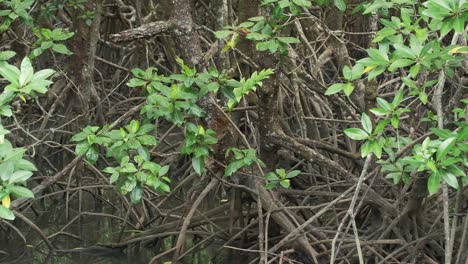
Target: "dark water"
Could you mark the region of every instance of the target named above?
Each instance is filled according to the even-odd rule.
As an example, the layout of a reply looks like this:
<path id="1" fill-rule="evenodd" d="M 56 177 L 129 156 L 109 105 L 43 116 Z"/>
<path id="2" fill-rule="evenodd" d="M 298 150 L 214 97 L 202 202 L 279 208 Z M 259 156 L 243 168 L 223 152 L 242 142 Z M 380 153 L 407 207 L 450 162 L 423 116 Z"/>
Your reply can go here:
<path id="1" fill-rule="evenodd" d="M 11 226 L 0 223 L 0 263 L 41 263 L 64 264 L 80 263 L 99 264 L 148 263 L 152 257 L 161 253 L 171 248 L 173 244 L 173 237 L 168 237 L 160 241 L 157 247 L 152 243 L 138 248 L 126 248 L 122 250 L 89 250 L 85 253 L 75 249 L 92 247 L 102 243 L 107 244 L 118 241 L 122 226 L 120 220 L 107 217 L 87 215 L 76 218 L 79 213 L 70 209 L 68 220 L 65 214 L 66 210 L 62 201 L 50 201 L 35 207 L 36 214 L 30 213 L 25 215 L 37 225 L 59 251 L 51 254 L 48 248 L 36 231 L 19 219 L 10 223 L 21 232 L 26 240 L 26 244 Z M 197 252 L 190 253 L 183 259 L 183 263 L 205 264 L 218 263 L 228 264 L 233 263 L 248 263 L 241 260 L 241 254 L 230 252 L 228 257 L 225 253 L 226 249 L 221 252 L 223 241 L 219 241 Z M 89 202 L 87 208 L 82 208 L 83 211 L 94 212 L 124 216 L 123 212 L 117 212 L 113 209 L 98 209 Z M 187 236 L 186 248 L 190 248 L 194 243 L 191 236 Z M 169 259 L 160 259 L 157 263 L 167 264 L 171 263 Z M 124 237 L 137 230 L 124 230 Z M 73 206 L 69 208 L 78 208 Z"/>

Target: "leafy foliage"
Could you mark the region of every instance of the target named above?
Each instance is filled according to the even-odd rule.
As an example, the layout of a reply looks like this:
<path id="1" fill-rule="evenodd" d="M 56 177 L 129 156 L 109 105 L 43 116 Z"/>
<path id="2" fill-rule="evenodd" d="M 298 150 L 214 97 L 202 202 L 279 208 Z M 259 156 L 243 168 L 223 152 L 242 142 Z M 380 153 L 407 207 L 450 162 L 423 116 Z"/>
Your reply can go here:
<path id="1" fill-rule="evenodd" d="M 31 162 L 23 158 L 26 149 L 22 148 L 14 148 L 10 142 L 4 137 L 10 132 L 0 123 L 0 199 L 3 203 L 0 206 L 0 218 L 14 220 L 14 215 L 10 209 L 11 195 L 19 198 L 23 197 L 30 198 L 34 197 L 33 193 L 28 188 L 24 187 L 27 181 L 37 169 Z M 25 95 L 34 97 L 38 93 L 45 93 L 48 86 L 52 83 L 48 78 L 55 72 L 49 69 L 40 71 L 35 73 L 31 62 L 28 58 L 24 58 L 19 69 L 13 65 L 11 65 L 6 61 L 16 54 L 11 51 L 0 52 L 0 75 L 9 82 L 0 95 L 0 116 L 9 117 L 13 115 L 10 105 L 13 100 L 18 96 L 25 102 Z"/>
<path id="2" fill-rule="evenodd" d="M 210 145 L 216 144 L 217 140 L 215 136 L 215 131 L 210 129 L 206 130 L 201 126 L 197 126 L 192 123 L 187 123 L 186 128 L 186 138 L 184 146 L 181 150 L 181 153 L 189 155 L 192 155 L 192 166 L 195 171 L 199 175 L 203 173 L 205 166 L 204 159 L 208 156 L 211 150 Z"/>
<path id="3" fill-rule="evenodd" d="M 233 161 L 226 167 L 224 175 L 226 176 L 230 176 L 242 168 L 251 166 L 255 163 L 257 163 L 261 166 L 263 167 L 265 166 L 263 162 L 259 159 L 257 158 L 255 149 L 247 149 L 229 148 L 226 152 L 226 156 L 229 156 L 232 152 L 233 156 Z"/>
<path id="4" fill-rule="evenodd" d="M 69 32 L 59 28 L 52 30 L 45 28 L 40 29 L 35 29 L 35 35 L 39 38 L 34 44 L 35 48 L 32 52 L 32 58 L 37 57 L 41 55 L 45 51 L 50 49 L 57 53 L 67 55 L 71 55 L 73 54 L 65 45 L 60 42 L 70 39 L 74 34 L 73 32 Z"/>
<path id="5" fill-rule="evenodd" d="M 150 187 L 157 191 L 169 192 L 169 188 L 170 179 L 165 176 L 170 166 L 162 166 L 150 160 L 150 152 L 147 147 L 159 144 L 155 137 L 149 134 L 155 127 L 151 124 L 147 124 L 141 125 L 139 120 L 132 120 L 128 125 L 122 128 L 109 131 L 108 127 L 101 128 L 96 126 L 88 126 L 81 132 L 73 136 L 71 140 L 77 143 L 75 150 L 76 155 L 85 155 L 85 157 L 90 163 L 95 164 L 99 157 L 99 146 L 106 148 L 106 155 L 120 162 L 120 165 L 116 167 L 107 167 L 104 172 L 111 174 L 110 183 L 117 182 L 116 188 L 123 194 L 131 193 L 130 196 L 133 202 L 138 203 L 141 198 L 143 188 L 145 185 Z M 133 157 L 134 163 L 130 162 L 130 157 Z"/>
<path id="6" fill-rule="evenodd" d="M 292 37 L 284 37 L 279 34 L 283 26 L 279 22 L 284 19 L 284 15 L 278 15 L 280 16 L 269 20 L 262 16 L 249 18 L 248 21 L 242 23 L 237 26 L 228 26 L 223 30 L 215 32 L 215 36 L 220 39 L 226 39 L 230 37 L 222 51 L 225 52 L 235 47 L 239 39 L 240 35 L 245 35 L 246 39 L 256 42 L 256 49 L 260 51 L 268 51 L 271 53 L 275 53 L 279 51 L 282 54 L 286 55 L 288 52 L 288 44 L 300 43 L 299 39 Z"/>
<path id="7" fill-rule="evenodd" d="M 170 192 L 170 186 L 168 185 L 171 181 L 166 175 L 169 170 L 169 165 L 163 166 L 149 160 L 144 155 L 136 155 L 133 159 L 134 163 L 130 162 L 130 158 L 127 156 L 123 157 L 118 167 L 108 167 L 104 169 L 104 172 L 111 174 L 110 181 L 111 184 L 117 182 L 116 188 L 124 195 L 130 192 L 130 197 L 133 203 L 139 203 L 142 197 L 143 189 L 145 185 L 158 192 Z"/>
<path id="8" fill-rule="evenodd" d="M 2 0 L 0 3 L 7 7 L 0 11 L 0 16 L 1 20 L 0 27 L 0 33 L 1 33 L 9 29 L 9 28 L 14 21 L 19 18 L 23 23 L 27 25 L 32 26 L 32 18 L 29 14 L 28 11 L 34 3 L 34 0 Z"/>
<path id="9" fill-rule="evenodd" d="M 295 177 L 299 175 L 301 171 L 297 170 L 294 170 L 287 173 L 284 169 L 276 169 L 275 172 L 270 172 L 265 175 L 265 177 L 268 181 L 268 183 L 264 186 L 268 189 L 272 189 L 276 187 L 280 186 L 284 188 L 289 188 L 290 186 L 290 179 Z"/>
<path id="10" fill-rule="evenodd" d="M 382 16 L 390 9 L 398 9 L 401 13 L 400 17 L 392 16 L 388 19 L 384 18 L 380 20 L 382 27 L 373 41 L 378 44 L 378 48 L 371 48 L 367 50 L 368 57 L 359 60 L 352 68 L 343 67 L 343 78 L 346 82 L 333 84 L 325 91 L 327 95 L 343 92 L 348 96 L 354 91 L 354 83 L 366 74 L 369 81 L 374 80 L 385 74 L 391 74 L 397 71 L 406 73 L 401 79 L 403 89 L 398 89 L 391 103 L 381 97 L 376 98 L 377 107 L 369 109 L 378 119 L 375 129 L 369 116 L 363 113 L 361 117 L 362 128 L 348 128 L 343 131 L 349 138 L 364 142 L 361 146 L 362 157 L 372 154 L 381 159 L 384 151 L 388 159 L 379 161 L 382 165 L 382 172 L 388 172 L 387 177 L 393 179 L 395 185 L 401 181 L 407 182 L 412 171 L 428 174 L 428 189 L 431 194 L 436 192 L 442 180 L 454 188 L 459 188 L 458 176 L 464 185 L 468 181 L 463 167 L 466 167 L 466 142 L 467 136 L 466 123 L 456 122 L 451 130 L 431 129 L 439 137 L 434 140 L 428 137 L 422 144 L 416 144 L 412 149 L 412 153 L 400 159 L 395 158 L 394 151 L 409 143 L 407 139 L 399 136 L 398 131 L 404 113 L 410 112 L 409 108 L 400 105 L 412 96 L 416 96 L 422 104 L 428 104 L 430 99 L 427 90 L 438 84 L 438 80 L 425 80 L 420 74 L 437 76 L 442 72 L 451 78 L 457 68 L 462 66 L 463 57 L 458 55 L 466 53 L 466 46 L 445 45 L 440 40 L 452 30 L 456 33 L 462 33 L 468 16 L 468 4 L 462 0 L 445 1 L 439 0 L 431 0 L 424 2 L 419 11 L 414 8 L 412 1 L 387 1 L 377 0 L 362 4 L 355 9 L 366 13 L 379 12 Z M 464 108 L 453 109 L 457 119 L 466 119 L 466 114 Z M 389 124 L 397 133 L 396 138 L 389 135 Z M 423 120 L 434 121 L 435 116 L 430 112 Z M 420 27 L 422 23 L 427 24 L 427 28 Z"/>

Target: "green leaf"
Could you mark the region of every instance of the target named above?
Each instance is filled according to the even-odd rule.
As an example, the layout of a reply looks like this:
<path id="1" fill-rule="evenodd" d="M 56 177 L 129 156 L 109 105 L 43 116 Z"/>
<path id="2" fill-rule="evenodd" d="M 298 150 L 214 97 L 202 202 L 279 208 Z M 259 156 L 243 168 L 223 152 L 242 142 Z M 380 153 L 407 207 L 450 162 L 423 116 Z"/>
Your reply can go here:
<path id="1" fill-rule="evenodd" d="M 128 126 L 126 126 L 127 129 L 129 133 L 134 134 L 136 134 L 140 127 L 140 122 L 137 120 L 132 120 Z"/>
<path id="2" fill-rule="evenodd" d="M 52 49 L 54 51 L 61 54 L 67 55 L 71 55 L 74 53 L 70 51 L 65 45 L 61 44 L 53 44 Z"/>
<path id="3" fill-rule="evenodd" d="M 8 181 L 14 172 L 14 165 L 12 161 L 5 161 L 7 162 L 0 163 L 0 179 L 3 181 Z"/>
<path id="4" fill-rule="evenodd" d="M 334 0 L 334 5 L 342 12 L 346 11 L 346 2 L 345 4 L 344 0 Z"/>
<path id="5" fill-rule="evenodd" d="M 249 28 L 253 26 L 255 24 L 252 22 L 247 22 L 249 21 L 241 23 L 236 27 L 243 28 Z M 231 33 L 232 35 L 232 30 Z"/>
<path id="6" fill-rule="evenodd" d="M 299 175 L 301 172 L 300 170 L 294 170 L 288 173 L 286 178 L 293 178 Z"/>
<path id="7" fill-rule="evenodd" d="M 343 77 L 347 80 L 351 80 L 352 78 L 352 72 L 351 68 L 347 67 L 349 66 L 344 66 L 342 71 L 343 73 Z"/>
<path id="8" fill-rule="evenodd" d="M 424 15 L 432 18 L 439 19 L 444 19 L 444 18 L 449 16 L 450 15 L 450 11 L 444 8 L 437 8 L 439 7 L 432 5 L 434 6 L 430 6 L 430 8 L 426 9 L 421 13 Z"/>
<path id="9" fill-rule="evenodd" d="M 403 99 L 403 90 L 401 89 L 397 91 L 394 98 L 392 102 L 392 109 L 394 109 L 399 106 L 399 105 Z"/>
<path id="10" fill-rule="evenodd" d="M 234 33 L 233 31 L 226 30 L 222 30 L 220 31 L 216 31 L 215 33 L 215 37 L 219 39 L 224 39 L 228 37 Z"/>
<path id="11" fill-rule="evenodd" d="M 271 172 L 267 172 L 269 173 L 265 174 L 265 178 L 268 180 L 273 181 L 279 180 L 278 176 L 275 173 Z"/>
<path id="12" fill-rule="evenodd" d="M 393 182 L 395 185 L 399 183 L 401 179 L 402 175 L 402 173 L 398 172 L 393 172 L 395 173 L 390 173 L 384 178 L 389 178 L 393 179 Z"/>
<path id="13" fill-rule="evenodd" d="M 278 6 L 283 9 L 290 6 L 291 4 L 290 0 L 281 0 L 278 2 Z"/>
<path id="14" fill-rule="evenodd" d="M 258 41 L 260 41 L 268 39 L 270 36 L 265 34 L 253 32 L 249 33 L 246 37 L 246 39 Z"/>
<path id="15" fill-rule="evenodd" d="M 387 125 L 388 125 L 389 121 L 386 119 L 379 121 L 375 127 L 374 132 L 374 134 L 378 135 L 378 134 L 382 133 Z"/>
<path id="16" fill-rule="evenodd" d="M 410 59 L 397 59 L 390 65 L 388 69 L 390 72 L 394 72 L 396 69 L 406 67 L 415 63 L 415 61 Z"/>
<path id="17" fill-rule="evenodd" d="M 369 111 L 378 116 L 382 116 L 390 114 L 389 113 L 389 112 L 381 108 L 373 108 L 369 110 Z"/>
<path id="18" fill-rule="evenodd" d="M 377 50 L 378 49 L 371 49 L 373 48 L 367 50 L 367 51 L 370 57 L 379 65 L 386 65 L 388 61 L 388 56 L 385 50 L 381 49 Z"/>
<path id="19" fill-rule="evenodd" d="M 375 155 L 378 159 L 380 159 L 382 155 L 382 146 L 379 142 L 379 141 L 374 140 L 376 141 L 372 141 L 370 149 Z"/>
<path id="20" fill-rule="evenodd" d="M 354 86 L 351 82 L 346 83 L 343 87 L 343 91 L 346 95 L 347 96 L 351 95 L 354 90 L 355 87 Z"/>
<path id="21" fill-rule="evenodd" d="M 346 84 L 342 83 L 337 83 L 332 85 L 326 90 L 325 95 L 329 95 L 338 93 L 339 92 L 343 89 Z"/>
<path id="22" fill-rule="evenodd" d="M 417 77 L 418 74 L 421 68 L 421 66 L 419 63 L 414 65 L 410 68 L 409 73 L 410 71 L 410 76 L 414 78 Z"/>
<path id="23" fill-rule="evenodd" d="M 427 184 L 428 190 L 430 194 L 432 194 L 436 193 L 440 185 L 440 174 L 438 173 L 432 173 L 429 178 Z"/>
<path id="24" fill-rule="evenodd" d="M 7 208 L 2 205 L 0 205 L 0 218 L 2 218 L 8 220 L 14 220 L 15 218 L 14 214 L 13 213 L 10 209 Z"/>
<path id="25" fill-rule="evenodd" d="M 33 68 L 31 62 L 28 57 L 26 57 L 22 60 L 20 68 L 19 85 L 22 86 L 23 86 L 32 80 L 34 73 Z"/>
<path id="26" fill-rule="evenodd" d="M 96 147 L 95 146 L 91 146 L 86 153 L 85 157 L 87 161 L 88 161 L 92 164 L 95 164 L 99 157 L 99 153 Z"/>
<path id="27" fill-rule="evenodd" d="M 428 101 L 428 96 L 426 92 L 422 91 L 421 91 L 418 96 L 418 97 L 423 104 L 426 105 Z"/>
<path id="28" fill-rule="evenodd" d="M 224 175 L 226 176 L 230 176 L 244 166 L 244 164 L 242 160 L 238 161 L 232 162 L 226 167 Z"/>
<path id="29" fill-rule="evenodd" d="M 360 152 L 361 150 L 361 157 L 363 158 L 367 157 L 370 152 L 371 154 L 372 148 L 371 150 L 372 146 L 371 141 L 366 141 L 361 147 Z"/>
<path id="30" fill-rule="evenodd" d="M 312 5 L 310 1 L 306 0 L 292 0 L 293 3 L 299 6 L 308 8 L 312 6 L 310 5 Z"/>
<path id="31" fill-rule="evenodd" d="M 427 162 L 426 165 L 429 169 L 435 173 L 438 173 L 438 170 L 436 164 L 435 165 L 434 161 L 431 160 Z"/>
<path id="32" fill-rule="evenodd" d="M 457 157 L 450 157 L 452 158 L 443 159 L 440 163 L 440 165 L 445 167 L 459 162 L 461 161 L 461 159 Z"/>
<path id="33" fill-rule="evenodd" d="M 204 158 L 202 157 L 192 157 L 192 166 L 197 174 L 200 175 L 203 173 L 204 169 Z"/>
<path id="34" fill-rule="evenodd" d="M 395 49 L 394 55 L 395 55 L 400 59 L 402 58 L 411 59 L 415 60 L 417 56 L 416 55 L 409 47 L 401 44 L 393 44 L 393 45 Z"/>
<path id="35" fill-rule="evenodd" d="M 170 192 L 170 186 L 165 183 L 161 181 L 159 187 L 157 187 L 163 191 L 164 192 L 168 192 L 166 193 Z"/>
<path id="36" fill-rule="evenodd" d="M 400 126 L 399 125 L 400 120 L 398 116 L 397 115 L 393 115 L 395 116 L 392 116 L 391 120 L 390 120 L 393 127 L 396 129 Z"/>
<path id="37" fill-rule="evenodd" d="M 25 181 L 30 178 L 33 174 L 31 171 L 20 170 L 13 173 L 9 180 L 10 185 L 11 184 L 19 182 L 21 182 Z"/>
<path id="38" fill-rule="evenodd" d="M 284 180 L 280 181 L 280 185 L 285 188 L 289 188 L 290 186 L 290 181 L 286 179 L 287 180 Z"/>
<path id="39" fill-rule="evenodd" d="M 363 113 L 361 117 L 361 123 L 365 131 L 369 134 L 373 133 L 372 132 L 372 123 L 370 119 L 367 114 Z"/>
<path id="40" fill-rule="evenodd" d="M 344 132 L 348 137 L 354 140 L 363 140 L 368 138 L 369 136 L 366 132 L 361 129 L 357 128 L 347 128 L 349 129 L 345 129 Z"/>
<path id="41" fill-rule="evenodd" d="M 252 17 L 247 20 L 255 22 L 264 21 L 265 19 L 265 17 L 261 16 L 255 16 L 257 17 Z"/>
<path id="42" fill-rule="evenodd" d="M 142 197 L 142 195 L 143 191 L 141 187 L 137 185 L 132 191 L 130 195 L 130 196 L 132 203 L 137 204 L 139 203 Z"/>
<path id="43" fill-rule="evenodd" d="M 459 185 L 457 179 L 455 175 L 447 171 L 441 171 L 442 178 L 447 184 L 455 189 L 458 189 L 459 187 Z"/>
<path id="44" fill-rule="evenodd" d="M 21 160 L 15 161 L 15 168 L 18 170 L 35 171 L 37 171 L 37 169 L 33 163 L 29 161 L 24 159 L 19 159 Z"/>
<path id="45" fill-rule="evenodd" d="M 432 128 L 431 127 L 431 132 L 435 134 L 439 137 L 445 139 L 446 139 L 453 136 L 450 130 L 446 129 Z"/>
<path id="46" fill-rule="evenodd" d="M 138 136 L 137 139 L 142 145 L 157 145 L 158 142 L 157 141 L 155 137 L 150 135 L 144 135 L 142 136 Z"/>
<path id="47" fill-rule="evenodd" d="M 16 52 L 7 50 L 8 51 L 4 51 L 0 52 L 0 61 L 5 61 L 10 59 L 16 55 Z"/>
<path id="48" fill-rule="evenodd" d="M 13 194 L 17 197 L 20 198 L 20 197 L 29 198 L 34 198 L 34 195 L 32 191 L 27 188 L 20 186 L 9 186 L 9 188 L 8 188 L 11 192 Z"/>
<path id="49" fill-rule="evenodd" d="M 160 177 L 166 175 L 168 173 L 170 166 L 168 165 L 164 165 L 166 166 L 162 166 L 159 171 L 158 174 Z"/>
<path id="50" fill-rule="evenodd" d="M 445 157 L 452 149 L 452 148 L 456 141 L 455 142 L 456 138 L 454 137 L 452 137 L 445 140 L 439 145 L 436 156 L 436 160 L 439 161 L 440 161 L 445 158 Z"/>
<path id="51" fill-rule="evenodd" d="M 18 68 L 5 62 L 0 62 L 0 75 L 8 81 L 13 84 L 17 86 L 19 86 L 19 80 L 20 72 Z"/>
<path id="52" fill-rule="evenodd" d="M 453 28 L 455 29 L 455 32 L 459 33 L 463 33 L 466 20 L 466 18 L 460 15 L 461 16 L 457 16 L 459 17 L 454 18 Z"/>
<path id="53" fill-rule="evenodd" d="M 380 66 L 378 67 L 377 67 L 371 71 L 370 71 L 368 75 L 368 79 L 369 81 L 374 79 L 381 74 L 386 70 L 386 66 Z"/>
<path id="54" fill-rule="evenodd" d="M 33 77 L 32 82 L 42 80 L 44 80 L 48 78 L 53 74 L 55 73 L 55 71 L 51 69 L 46 69 L 39 71 L 35 73 Z"/>
<path id="55" fill-rule="evenodd" d="M 86 153 L 90 147 L 89 143 L 86 141 L 82 142 L 81 142 L 76 145 L 75 151 L 77 155 L 82 155 Z"/>
<path id="56" fill-rule="evenodd" d="M 385 99 L 378 97 L 376 100 L 378 105 L 388 113 L 390 113 L 393 109 L 392 105 L 385 100 Z"/>
<path id="57" fill-rule="evenodd" d="M 273 40 L 269 40 L 269 41 L 262 42 L 258 42 L 256 45 L 256 49 L 260 51 L 264 51 L 268 50 L 272 53 L 276 52 L 279 46 L 279 44 L 277 41 Z"/>
<path id="58" fill-rule="evenodd" d="M 110 183 L 111 184 L 118 180 L 119 176 L 119 173 L 118 172 L 114 172 L 111 176 L 109 181 Z"/>

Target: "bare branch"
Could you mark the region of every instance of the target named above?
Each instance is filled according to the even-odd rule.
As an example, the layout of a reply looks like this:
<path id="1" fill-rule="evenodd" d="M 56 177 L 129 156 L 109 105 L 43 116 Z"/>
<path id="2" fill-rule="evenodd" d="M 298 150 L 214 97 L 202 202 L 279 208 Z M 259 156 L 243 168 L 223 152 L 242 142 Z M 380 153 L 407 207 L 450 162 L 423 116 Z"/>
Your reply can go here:
<path id="1" fill-rule="evenodd" d="M 121 42 L 130 41 L 143 38 L 148 38 L 158 34 L 166 32 L 175 27 L 175 24 L 173 20 L 169 20 L 167 21 L 158 21 L 145 24 L 137 28 L 130 29 L 119 32 L 110 36 L 113 42 Z"/>

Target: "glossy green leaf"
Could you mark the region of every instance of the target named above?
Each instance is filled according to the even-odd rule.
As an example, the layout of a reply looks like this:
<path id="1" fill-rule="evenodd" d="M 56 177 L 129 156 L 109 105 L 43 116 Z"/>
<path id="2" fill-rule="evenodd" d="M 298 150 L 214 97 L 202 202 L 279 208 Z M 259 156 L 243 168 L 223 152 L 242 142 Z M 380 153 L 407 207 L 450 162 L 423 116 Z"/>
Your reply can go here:
<path id="1" fill-rule="evenodd" d="M 219 39 L 224 39 L 230 36 L 235 32 L 227 30 L 226 30 L 222 30 L 220 31 L 216 31 L 215 33 L 215 37 Z"/>
<path id="2" fill-rule="evenodd" d="M 427 184 L 428 190 L 430 194 L 432 194 L 436 193 L 440 186 L 440 174 L 438 173 L 432 173 L 429 178 Z"/>
<path id="3" fill-rule="evenodd" d="M 28 60 L 30 59 L 26 57 L 22 60 L 20 68 L 19 85 L 22 86 L 23 86 L 32 80 L 34 73 L 32 65 L 30 60 Z"/>
<path id="4" fill-rule="evenodd" d="M 302 7 L 306 7 L 307 8 L 312 6 L 311 2 L 307 0 L 292 0 L 293 3 L 297 5 Z"/>
<path id="5" fill-rule="evenodd" d="M 8 161 L 0 163 L 0 179 L 3 181 L 8 181 L 14 172 L 14 163 L 11 161 Z"/>
<path id="6" fill-rule="evenodd" d="M 5 62 L 0 62 L 0 75 L 8 81 L 13 84 L 17 86 L 19 86 L 19 81 L 20 73 L 19 69 L 14 66 L 9 64 Z"/>
<path id="7" fill-rule="evenodd" d="M 450 172 L 446 171 L 441 171 L 442 178 L 447 184 L 455 189 L 458 189 L 459 187 L 458 181 L 455 175 Z"/>
<path id="8" fill-rule="evenodd" d="M 16 55 L 16 52 L 8 50 L 6 51 L 1 51 L 0 54 L 0 61 L 5 61 L 10 59 Z"/>
<path id="9" fill-rule="evenodd" d="M 343 91 L 347 97 L 348 96 L 351 95 L 354 90 L 355 87 L 354 86 L 351 82 L 346 83 L 343 87 Z"/>
<path id="10" fill-rule="evenodd" d="M 369 117 L 366 113 L 363 113 L 361 117 L 361 123 L 365 131 L 369 134 L 373 133 L 372 132 L 372 123 Z"/>
<path id="11" fill-rule="evenodd" d="M 439 161 L 445 158 L 445 157 L 451 150 L 456 141 L 456 139 L 457 138 L 453 137 L 445 140 L 439 145 L 436 156 L 436 159 Z"/>
<path id="12" fill-rule="evenodd" d="M 334 0 L 334 5 L 342 12 L 346 11 L 346 4 L 344 0 Z"/>
<path id="13" fill-rule="evenodd" d="M 204 158 L 202 157 L 192 157 L 192 166 L 195 171 L 198 175 L 201 175 L 203 173 L 204 169 Z"/>
<path id="14" fill-rule="evenodd" d="M 10 209 L 7 208 L 2 205 L 0 205 L 0 218 L 2 218 L 8 220 L 14 220 L 15 218 L 14 214 L 13 213 Z"/>
<path id="15" fill-rule="evenodd" d="M 285 188 L 289 188 L 290 186 L 290 181 L 288 180 L 282 180 L 281 182 L 280 180 L 280 185 Z"/>
<path id="16" fill-rule="evenodd" d="M 53 44 L 52 49 L 54 51 L 60 54 L 68 55 L 72 55 L 74 53 L 70 51 L 65 45 L 61 44 Z"/>
<path id="17" fill-rule="evenodd" d="M 337 83 L 332 85 L 326 90 L 325 95 L 329 95 L 337 93 L 341 91 L 346 84 L 344 83 Z"/>
<path id="18" fill-rule="evenodd" d="M 27 188 L 20 186 L 10 186 L 8 189 L 10 190 L 12 194 L 19 198 L 23 197 L 26 198 L 34 198 L 34 195 L 32 191 Z"/>
<path id="19" fill-rule="evenodd" d="M 275 173 L 271 172 L 270 172 L 266 174 L 265 173 L 265 177 L 267 180 L 274 181 L 279 180 L 279 178 Z"/>
<path id="20" fill-rule="evenodd" d="M 300 170 L 292 170 L 294 171 L 290 171 L 289 174 L 288 172 L 286 178 L 293 178 L 298 176 L 301 172 Z"/>
<path id="21" fill-rule="evenodd" d="M 139 203 L 142 197 L 143 191 L 141 187 L 137 185 L 131 192 L 130 196 L 132 203 L 137 204 Z"/>
<path id="22" fill-rule="evenodd" d="M 30 178 L 33 174 L 31 171 L 20 170 L 13 173 L 9 180 L 9 184 L 21 182 L 25 181 Z"/>
<path id="23" fill-rule="evenodd" d="M 354 140 L 362 140 L 367 139 L 369 135 L 364 131 L 362 129 L 356 128 L 347 128 L 349 129 L 345 129 L 344 132 L 348 137 Z"/>
<path id="24" fill-rule="evenodd" d="M 76 145 L 75 152 L 78 155 L 82 155 L 86 153 L 90 147 L 89 143 L 86 141 L 82 142 L 81 142 Z"/>
<path id="25" fill-rule="evenodd" d="M 397 59 L 390 65 L 388 70 L 392 72 L 393 72 L 398 69 L 406 67 L 415 63 L 415 61 L 410 59 Z"/>

